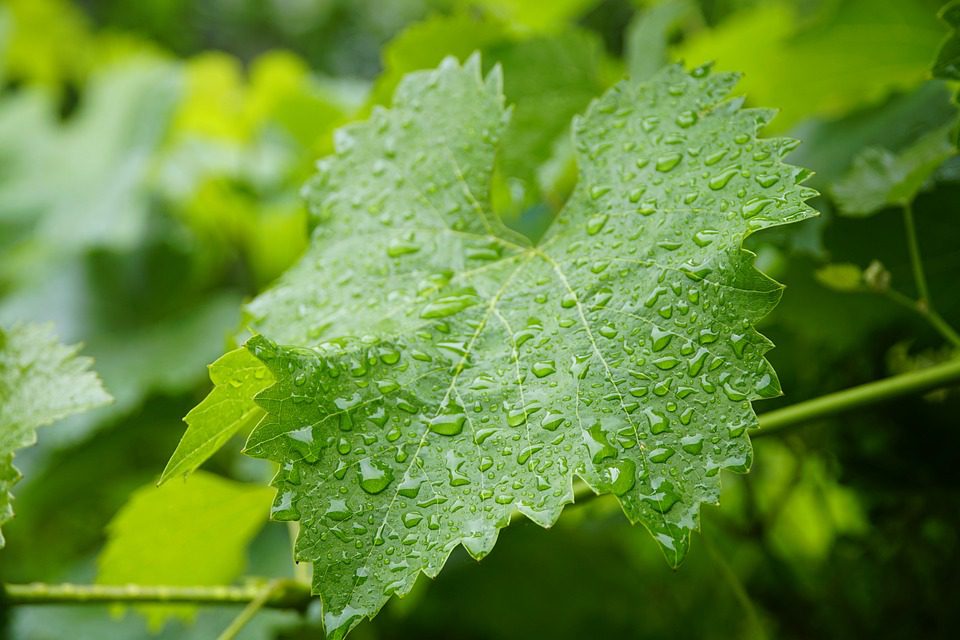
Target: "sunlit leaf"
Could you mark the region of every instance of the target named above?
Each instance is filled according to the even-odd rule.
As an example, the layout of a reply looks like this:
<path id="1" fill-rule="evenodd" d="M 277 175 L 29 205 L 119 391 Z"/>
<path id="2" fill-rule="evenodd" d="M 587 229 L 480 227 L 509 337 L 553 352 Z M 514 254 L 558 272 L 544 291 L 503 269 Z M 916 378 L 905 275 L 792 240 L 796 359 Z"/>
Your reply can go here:
<path id="1" fill-rule="evenodd" d="M 171 482 L 160 488 L 149 485 L 134 492 L 130 500 L 108 526 L 108 541 L 98 560 L 97 582 L 101 584 L 189 585 L 213 585 L 228 584 L 238 577 L 246 564 L 246 547 L 264 524 L 273 492 L 270 488 L 233 482 L 199 471 L 185 482 Z M 191 618 L 195 610 L 192 606 L 148 606 L 142 608 L 152 628 L 159 629 L 170 616 Z"/>

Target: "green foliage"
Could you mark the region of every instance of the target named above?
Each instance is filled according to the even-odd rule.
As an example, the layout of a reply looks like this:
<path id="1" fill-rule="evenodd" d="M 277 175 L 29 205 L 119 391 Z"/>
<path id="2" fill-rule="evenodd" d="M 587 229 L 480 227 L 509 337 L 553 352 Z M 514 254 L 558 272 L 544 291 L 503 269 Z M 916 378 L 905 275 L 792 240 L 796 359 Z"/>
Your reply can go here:
<path id="1" fill-rule="evenodd" d="M 842 213 L 853 216 L 867 216 L 887 207 L 908 205 L 926 184 L 935 170 L 949 157 L 955 154 L 952 131 L 955 125 L 951 124 L 928 133 L 897 155 L 883 149 L 867 148 L 855 158 L 852 169 L 845 178 L 834 183 L 833 194 Z"/>
<path id="2" fill-rule="evenodd" d="M 49 327 L 21 325 L 8 329 L 0 328 L 0 524 L 4 524 L 13 517 L 11 489 L 20 480 L 20 474 L 13 464 L 15 451 L 36 443 L 36 429 L 76 413 L 88 410 L 109 402 L 110 398 L 94 373 L 89 371 L 90 359 L 77 356 L 78 348 L 58 344 Z M 4 537 L 0 533 L 0 548 L 4 543 Z"/>
<path id="3" fill-rule="evenodd" d="M 476 558 L 489 552 L 514 508 L 544 527 L 553 523 L 572 498 L 571 481 L 578 474 L 597 492 L 616 493 L 629 518 L 651 530 L 674 565 L 685 555 L 702 502 L 717 502 L 721 468 L 747 469 L 751 455 L 745 431 L 757 423 L 748 400 L 778 395 L 780 386 L 762 356 L 771 345 L 751 328 L 779 299 L 779 286 L 754 271 L 740 244 L 751 232 L 813 215 L 803 202 L 812 192 L 796 185 L 804 172 L 780 162 L 793 143 L 755 137 L 770 115 L 723 101 L 736 77 L 670 68 L 648 84 L 620 83 L 574 125 L 581 179 L 569 203 L 536 248 L 506 231 L 488 210 L 492 157 L 507 125 L 498 69 L 482 80 L 475 56 L 462 68 L 448 59 L 436 71 L 410 75 L 398 88 L 392 111 L 376 111 L 369 122 L 339 131 L 337 155 L 323 162 L 308 195 L 318 223 L 309 253 L 276 286 L 249 305 L 257 333 L 247 347 L 271 369 L 277 383 L 256 398 L 268 415 L 247 441 L 247 453 L 279 462 L 274 518 L 302 520 L 297 558 L 315 563 L 315 587 L 325 600 L 327 632 L 338 636 L 380 608 L 389 595 L 407 593 L 419 572 L 436 576 L 453 547 L 461 544 Z M 395 185 L 390 193 L 376 186 L 384 179 Z M 341 286 L 318 289 L 316 284 L 340 280 Z M 725 414 L 725 426 L 709 417 Z"/>
<path id="4" fill-rule="evenodd" d="M 913 87 L 925 78 L 942 32 L 931 7 L 920 1 L 886 0 L 849 0 L 821 3 L 825 7 L 811 19 L 804 20 L 805 13 L 800 4 L 784 0 L 774 0 L 730 16 L 714 30 L 703 31 L 680 46 L 676 55 L 685 60 L 717 59 L 720 68 L 744 72 L 743 90 L 756 103 L 777 105 L 780 110 L 777 126 L 786 127 L 810 116 L 838 116 L 852 108 L 880 100 L 894 90 Z"/>
<path id="5" fill-rule="evenodd" d="M 246 546 L 264 524 L 273 491 L 267 487 L 239 484 L 200 471 L 185 482 L 171 482 L 161 488 L 150 485 L 135 491 L 127 504 L 108 525 L 109 538 L 98 560 L 97 582 L 101 584 L 214 585 L 230 583 L 239 576 L 244 567 Z M 192 617 L 195 608 L 187 606 L 154 606 L 144 608 L 151 627 L 158 631 L 169 616 Z"/>

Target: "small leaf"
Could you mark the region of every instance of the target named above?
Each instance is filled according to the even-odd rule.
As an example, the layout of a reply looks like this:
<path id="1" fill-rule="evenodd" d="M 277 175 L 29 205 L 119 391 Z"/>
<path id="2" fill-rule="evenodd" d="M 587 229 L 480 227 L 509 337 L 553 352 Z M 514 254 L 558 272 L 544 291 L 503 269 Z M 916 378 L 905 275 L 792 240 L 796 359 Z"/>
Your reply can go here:
<path id="1" fill-rule="evenodd" d="M 863 273 L 859 266 L 852 264 L 840 263 L 826 265 L 815 272 L 816 279 L 822 284 L 837 291 L 847 292 L 859 290 L 863 284 Z"/>
<path id="2" fill-rule="evenodd" d="M 135 491 L 128 502 L 108 525 L 108 540 L 98 560 L 97 583 L 114 585 L 131 584 L 154 585 L 228 585 L 241 574 L 245 564 L 247 546 L 265 522 L 273 490 L 266 487 L 238 483 L 199 471 L 185 482 L 171 482 L 161 488 L 149 485 Z M 139 606 L 152 628 L 157 631 L 170 616 L 190 619 L 195 611 L 191 606 Z"/>
<path id="3" fill-rule="evenodd" d="M 952 122 L 923 136 L 911 146 L 896 154 L 877 148 L 867 148 L 855 159 L 852 168 L 846 177 L 836 183 L 833 188 L 833 195 L 842 213 L 849 216 L 869 216 L 886 207 L 906 205 L 913 200 L 936 170 L 944 161 L 955 153 L 955 148 L 950 138 L 950 133 L 955 123 Z"/>
<path id="4" fill-rule="evenodd" d="M 794 141 L 756 137 L 771 114 L 726 100 L 737 76 L 669 67 L 647 83 L 621 82 L 573 122 L 580 178 L 575 192 L 537 247 L 506 230 L 489 209 L 491 169 L 508 121 L 497 68 L 483 79 L 477 56 L 462 66 L 448 58 L 437 70 L 411 74 L 400 84 L 391 110 L 375 110 L 370 120 L 338 131 L 336 155 L 322 160 L 307 195 L 317 226 L 305 257 L 248 308 L 257 335 L 246 347 L 272 371 L 277 383 L 256 397 L 267 415 L 248 437 L 247 453 L 279 463 L 274 518 L 302 521 L 295 557 L 315 564 L 315 589 L 324 599 L 326 632 L 338 638 L 394 595 L 405 595 L 421 572 L 434 577 L 458 544 L 478 559 L 488 553 L 515 510 L 546 527 L 571 500 L 574 475 L 598 491 L 617 495 L 629 519 L 650 529 L 673 565 L 683 559 L 702 504 L 717 502 L 721 469 L 746 470 L 752 457 L 746 431 L 758 424 L 749 400 L 779 395 L 777 378 L 763 356 L 771 345 L 752 326 L 778 302 L 781 286 L 757 272 L 740 244 L 751 232 L 813 216 L 804 201 L 815 193 L 797 184 L 807 173 L 782 162 Z"/>
<path id="5" fill-rule="evenodd" d="M 77 356 L 78 348 L 59 344 L 48 326 L 20 325 L 8 330 L 0 328 L 0 525 L 13 518 L 11 489 L 21 476 L 13 464 L 15 451 L 36 443 L 36 428 L 53 423 L 68 416 L 106 404 L 111 400 L 95 374 L 90 371 L 91 359 Z M 5 543 L 0 532 L 0 548 Z"/>
<path id="6" fill-rule="evenodd" d="M 245 426 L 255 424 L 263 417 L 263 411 L 252 401 L 255 395 L 273 383 L 273 377 L 265 366 L 245 349 L 241 348 L 227 353 L 210 366 L 210 378 L 215 387 L 205 399 L 184 418 L 188 427 L 162 474 L 159 483 L 163 483 L 177 475 L 187 475 L 195 470 L 221 447 L 230 438 Z"/>

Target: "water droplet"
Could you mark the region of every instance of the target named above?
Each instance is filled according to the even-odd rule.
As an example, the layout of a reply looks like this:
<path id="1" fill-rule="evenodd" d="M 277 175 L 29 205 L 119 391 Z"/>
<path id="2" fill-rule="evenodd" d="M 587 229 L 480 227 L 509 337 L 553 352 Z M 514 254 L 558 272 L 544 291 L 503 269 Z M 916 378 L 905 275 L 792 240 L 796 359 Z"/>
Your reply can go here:
<path id="1" fill-rule="evenodd" d="M 688 128 L 695 124 L 698 120 L 698 116 L 696 112 L 688 110 L 680 113 L 675 120 L 676 124 L 682 128 Z"/>
<path id="2" fill-rule="evenodd" d="M 543 378 L 552 374 L 556 371 L 555 361 L 547 361 L 534 363 L 531 369 L 534 374 L 537 378 Z"/>
<path id="3" fill-rule="evenodd" d="M 599 185 L 593 186 L 590 190 L 590 194 L 591 198 L 595 200 L 600 198 L 612 189 L 608 186 L 604 186 Z"/>
<path id="4" fill-rule="evenodd" d="M 541 421 L 541 427 L 549 431 L 554 431 L 563 423 L 564 419 L 563 415 L 553 413 L 548 411 L 543 417 Z"/>
<path id="5" fill-rule="evenodd" d="M 392 482 L 394 477 L 389 467 L 380 462 L 365 458 L 360 461 L 359 471 L 361 488 L 368 493 L 375 494 L 382 492 Z"/>
<path id="6" fill-rule="evenodd" d="M 669 422 L 667 418 L 648 407 L 649 408 L 644 409 L 644 414 L 647 418 L 649 423 L 650 432 L 655 435 L 662 433 L 668 430 L 669 426 Z"/>
<path id="7" fill-rule="evenodd" d="M 658 368 L 662 370 L 668 370 L 672 369 L 678 365 L 680 361 L 676 358 L 672 356 L 665 356 L 660 358 L 653 360 L 653 364 Z"/>
<path id="8" fill-rule="evenodd" d="M 765 188 L 771 187 L 779 181 L 779 177 L 777 175 L 769 174 L 758 174 L 755 178 L 756 182 Z"/>
<path id="9" fill-rule="evenodd" d="M 425 306 L 420 315 L 421 318 L 428 319 L 448 317 L 479 303 L 479 299 L 475 290 L 468 289 L 459 294 L 444 296 L 436 299 Z"/>
<path id="10" fill-rule="evenodd" d="M 652 346 L 652 351 L 660 351 L 666 347 L 670 342 L 674 336 L 670 332 L 662 330 L 658 327 L 653 327 L 651 332 Z"/>
<path id="11" fill-rule="evenodd" d="M 666 154 L 657 159 L 655 166 L 658 172 L 668 172 L 675 168 L 679 164 L 682 159 L 682 154 L 675 152 Z"/>
<path id="12" fill-rule="evenodd" d="M 589 235 L 596 235 L 603 229 L 609 217 L 608 214 L 598 214 L 593 216 L 587 221 L 586 230 Z"/>
<path id="13" fill-rule="evenodd" d="M 623 495 L 635 485 L 636 479 L 636 465 L 634 461 L 630 459 L 623 459 L 613 462 L 605 471 L 607 488 L 616 495 Z"/>
<path id="14" fill-rule="evenodd" d="M 742 216 L 747 219 L 757 216 L 775 201 L 770 198 L 753 198 L 744 205 L 742 209 Z"/>
<path id="15" fill-rule="evenodd" d="M 594 463 L 598 463 L 607 458 L 616 457 L 617 451 L 607 440 L 606 434 L 599 423 L 596 423 L 583 433 L 583 439 L 588 449 L 590 456 Z"/>
<path id="16" fill-rule="evenodd" d="M 688 436 L 681 439 L 681 445 L 685 452 L 695 455 L 697 455 L 701 453 L 703 446 L 703 437 L 700 435 L 694 435 L 692 436 Z"/>
<path id="17" fill-rule="evenodd" d="M 335 521 L 343 521 L 350 517 L 351 513 L 344 500 L 335 499 L 330 501 L 330 503 L 325 513 L 327 517 Z"/>
<path id="18" fill-rule="evenodd" d="M 708 185 L 711 190 L 720 190 L 724 188 L 738 172 L 738 170 L 731 168 L 713 177 L 708 181 Z"/>
<path id="19" fill-rule="evenodd" d="M 405 513 L 402 517 L 402 522 L 406 528 L 413 528 L 423 520 L 423 516 L 420 512 L 410 511 L 412 512 Z"/>
<path id="20" fill-rule="evenodd" d="M 659 463 L 665 462 L 673 456 L 675 452 L 671 447 L 661 447 L 653 450 L 649 453 L 649 458 L 652 462 Z"/>
<path id="21" fill-rule="evenodd" d="M 467 416 L 462 412 L 447 414 L 440 414 L 431 419 L 429 424 L 430 430 L 442 435 L 451 436 L 461 433 Z"/>

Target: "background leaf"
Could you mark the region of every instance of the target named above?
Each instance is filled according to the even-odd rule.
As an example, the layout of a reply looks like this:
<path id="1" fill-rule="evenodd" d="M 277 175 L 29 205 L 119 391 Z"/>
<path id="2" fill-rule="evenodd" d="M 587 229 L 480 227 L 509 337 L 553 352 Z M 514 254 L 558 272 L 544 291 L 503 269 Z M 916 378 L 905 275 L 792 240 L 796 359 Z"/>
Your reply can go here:
<path id="1" fill-rule="evenodd" d="M 78 412 L 85 411 L 109 402 L 111 398 L 104 390 L 95 374 L 89 371 L 91 360 L 76 356 L 78 348 L 58 344 L 49 327 L 20 325 L 9 329 L 0 328 L 0 524 L 6 523 L 13 515 L 11 489 L 21 476 L 13 464 L 15 451 L 34 444 L 36 440 L 36 429 Z M 0 533 L 0 548 L 5 543 Z"/>

